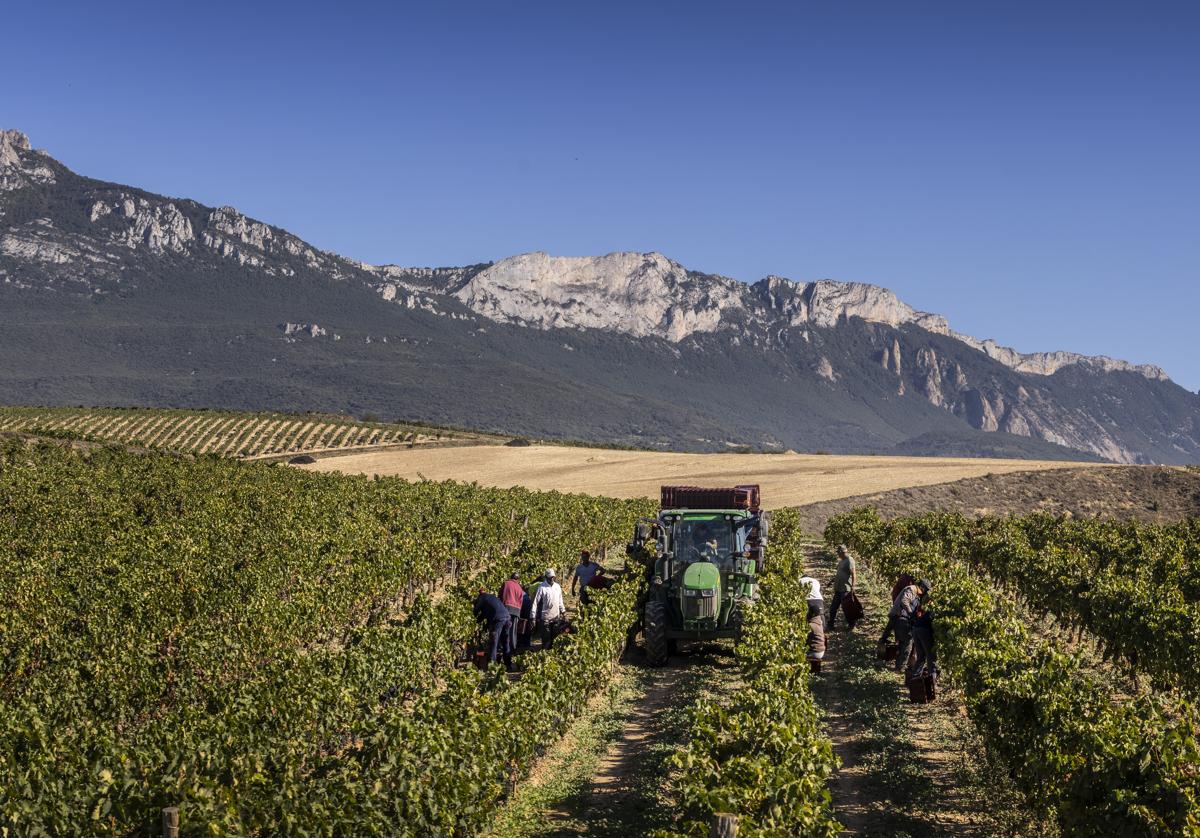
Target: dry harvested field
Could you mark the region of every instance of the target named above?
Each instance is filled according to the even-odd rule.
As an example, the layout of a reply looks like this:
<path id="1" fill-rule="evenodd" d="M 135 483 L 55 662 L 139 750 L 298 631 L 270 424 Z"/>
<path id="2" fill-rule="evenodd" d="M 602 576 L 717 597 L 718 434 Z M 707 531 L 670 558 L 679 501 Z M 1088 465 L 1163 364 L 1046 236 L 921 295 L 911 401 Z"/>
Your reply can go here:
<path id="1" fill-rule="evenodd" d="M 630 451 L 542 445 L 524 447 L 484 446 L 434 450 L 394 450 L 329 457 L 300 468 L 419 479 L 472 481 L 495 487 L 525 486 L 533 489 L 596 494 L 622 498 L 657 497 L 661 483 L 692 483 L 704 485 L 762 484 L 765 502 L 773 507 L 795 506 L 851 496 L 941 483 L 992 474 L 1094 466 L 1097 464 L 994 459 L 815 455 L 793 454 L 697 454 Z"/>

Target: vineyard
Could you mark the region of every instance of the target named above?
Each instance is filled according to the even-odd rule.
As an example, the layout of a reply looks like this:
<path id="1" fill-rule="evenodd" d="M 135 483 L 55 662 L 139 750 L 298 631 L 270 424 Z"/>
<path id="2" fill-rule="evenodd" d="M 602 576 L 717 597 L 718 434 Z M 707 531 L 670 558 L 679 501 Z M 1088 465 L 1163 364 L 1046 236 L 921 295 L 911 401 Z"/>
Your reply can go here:
<path id="1" fill-rule="evenodd" d="M 1045 518 L 970 520 L 958 515 L 934 514 L 885 523 L 871 510 L 861 510 L 830 520 L 825 536 L 853 545 L 886 577 L 906 572 L 927 576 L 933 582 L 942 663 L 949 678 L 964 692 L 968 713 L 991 753 L 1003 761 L 1016 785 L 1067 835 L 1200 835 L 1200 740 L 1196 708 L 1187 692 L 1144 688 L 1061 641 L 1033 630 L 1032 609 L 1054 613 L 1083 636 L 1092 633 L 1107 653 L 1145 671 L 1155 684 L 1193 687 L 1196 634 L 1192 561 L 1197 553 L 1194 523 L 1166 527 L 1069 521 Z"/>
<path id="2" fill-rule="evenodd" d="M 178 808 L 182 835 L 535 835 L 557 831 L 495 826 L 497 815 L 545 780 L 538 768 L 562 743 L 569 763 L 577 730 L 632 664 L 649 687 L 664 673 L 622 659 L 646 588 L 645 555 L 608 551 L 617 582 L 584 605 L 571 599 L 574 629 L 551 647 L 521 654 L 516 673 L 469 665 L 476 627 L 470 604 L 480 588 L 494 591 L 513 570 L 532 580 L 546 566 L 568 567 L 580 550 L 619 547 L 654 506 L 647 501 L 326 474 L 220 457 L 188 458 L 12 437 L 0 445 L 0 835 L 162 835 L 161 812 Z M 886 522 L 867 509 L 833 518 L 824 536 L 850 544 L 864 560 L 864 594 L 877 603 L 896 574 L 913 571 L 932 579 L 946 704 L 921 713 L 965 713 L 973 736 L 1030 834 L 1200 835 L 1200 762 L 1192 653 L 1197 643 L 1197 525 L 1116 524 L 1035 516 L 995 519 L 934 514 Z M 600 831 L 704 836 L 721 819 L 735 820 L 742 836 L 912 832 L 922 806 L 938 802 L 892 780 L 871 789 L 889 808 L 913 810 L 904 826 L 867 827 L 845 789 L 847 724 L 881 726 L 874 772 L 915 771 L 918 742 L 905 737 L 900 683 L 866 659 L 873 638 L 830 637 L 831 669 L 815 676 L 807 659 L 807 581 L 827 555 L 803 533 L 795 510 L 776 511 L 759 602 L 747 614 L 741 639 L 674 669 L 656 757 L 642 745 L 630 753 L 650 766 L 651 792 Z M 838 691 L 866 700 L 873 677 L 879 703 L 834 713 Z M 535 812 L 591 798 L 580 786 Z"/>
<path id="3" fill-rule="evenodd" d="M 217 459 L 190 462 L 102 449 L 84 455 L 54 446 L 9 442 L 0 455 L 0 539 L 5 551 L 0 587 L 6 606 L 0 617 L 0 814 L 14 834 L 70 834 L 86 818 L 95 834 L 149 833 L 162 806 L 174 805 L 218 834 L 273 834 L 279 830 L 333 834 L 372 824 L 378 833 L 409 823 L 415 835 L 460 829 L 505 790 L 506 774 L 528 744 L 523 737 L 482 737 L 516 703 L 554 714 L 595 684 L 617 639 L 623 640 L 636 583 L 619 586 L 581 622 L 578 640 L 537 662 L 511 690 L 454 665 L 471 630 L 470 597 L 481 585 L 494 587 L 511 567 L 528 572 L 580 549 L 619 540 L 642 510 L 637 503 L 449 485 L 323 476 Z"/>
<path id="4" fill-rule="evenodd" d="M 110 408 L 30 408 L 4 407 L 0 409 L 0 430 L 109 442 L 168 451 L 254 459 L 305 453 L 357 451 L 370 451 L 395 446 L 494 440 L 484 435 L 410 425 L 354 421 L 345 417 L 216 411 Z"/>

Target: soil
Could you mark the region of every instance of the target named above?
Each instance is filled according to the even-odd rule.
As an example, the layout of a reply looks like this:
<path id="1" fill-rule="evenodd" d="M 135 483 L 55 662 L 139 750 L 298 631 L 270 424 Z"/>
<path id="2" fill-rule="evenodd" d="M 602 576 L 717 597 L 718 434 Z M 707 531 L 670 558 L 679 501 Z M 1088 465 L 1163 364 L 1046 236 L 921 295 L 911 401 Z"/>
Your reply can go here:
<path id="1" fill-rule="evenodd" d="M 325 458 L 302 468 L 422 479 L 475 481 L 484 485 L 586 493 L 626 498 L 639 497 L 657 498 L 662 484 L 731 485 L 756 482 L 762 485 L 764 502 L 771 508 L 806 504 L 833 499 L 996 474 L 1065 468 L 1063 462 L 988 459 L 781 454 L 697 454 L 631 451 L 543 445 L 519 447 L 490 445 L 482 446 L 375 451 Z M 1102 465 L 1086 465 L 1080 469 L 1107 468 Z"/>
<path id="2" fill-rule="evenodd" d="M 831 516 L 857 507 L 872 506 L 886 519 L 932 511 L 957 511 L 971 516 L 1021 514 L 1042 511 L 1079 517 L 1103 517 L 1158 522 L 1173 521 L 1200 514 L 1200 468 L 1155 466 L 1107 466 L 1034 471 L 1002 474 L 997 472 L 933 485 L 908 487 L 811 503 L 800 507 L 802 524 L 807 532 L 820 533 Z"/>

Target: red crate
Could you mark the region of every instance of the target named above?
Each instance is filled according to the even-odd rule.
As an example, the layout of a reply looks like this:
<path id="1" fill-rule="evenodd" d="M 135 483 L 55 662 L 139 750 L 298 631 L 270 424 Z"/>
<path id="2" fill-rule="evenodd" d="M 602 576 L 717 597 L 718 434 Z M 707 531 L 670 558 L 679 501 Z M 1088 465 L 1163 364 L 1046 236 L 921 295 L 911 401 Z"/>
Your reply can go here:
<path id="1" fill-rule="evenodd" d="M 662 486 L 660 502 L 663 509 L 745 509 L 756 513 L 760 508 L 760 487 L 756 483 L 732 487 L 716 488 L 689 486 Z"/>

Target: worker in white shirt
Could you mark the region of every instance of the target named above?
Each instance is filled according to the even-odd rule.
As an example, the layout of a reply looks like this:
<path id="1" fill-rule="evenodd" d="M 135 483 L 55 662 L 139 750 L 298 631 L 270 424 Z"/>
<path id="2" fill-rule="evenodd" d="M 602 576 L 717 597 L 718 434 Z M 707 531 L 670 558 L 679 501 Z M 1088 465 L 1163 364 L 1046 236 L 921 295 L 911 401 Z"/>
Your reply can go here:
<path id="1" fill-rule="evenodd" d="M 807 649 L 806 656 L 810 662 L 815 661 L 814 671 L 819 671 L 819 662 L 823 659 L 826 649 L 823 600 L 820 582 L 815 578 L 808 576 L 803 576 L 800 580 L 801 585 L 807 584 L 810 588 L 807 597 L 807 621 L 810 628 L 806 638 Z"/>
<path id="2" fill-rule="evenodd" d="M 556 580 L 555 570 L 551 568 L 546 571 L 542 585 L 538 589 L 532 604 L 532 611 L 534 618 L 542 627 L 542 649 L 548 649 L 552 647 L 554 639 L 566 626 L 565 611 L 562 588 Z"/>

